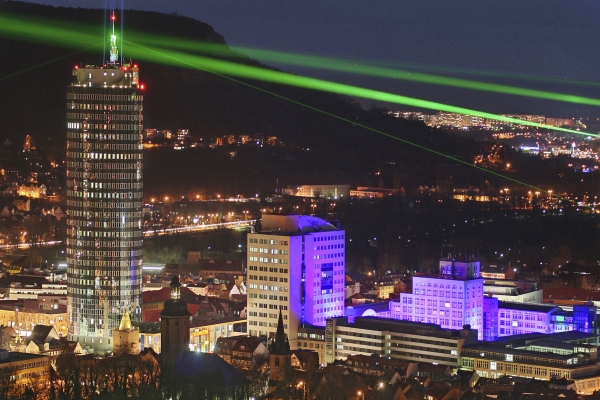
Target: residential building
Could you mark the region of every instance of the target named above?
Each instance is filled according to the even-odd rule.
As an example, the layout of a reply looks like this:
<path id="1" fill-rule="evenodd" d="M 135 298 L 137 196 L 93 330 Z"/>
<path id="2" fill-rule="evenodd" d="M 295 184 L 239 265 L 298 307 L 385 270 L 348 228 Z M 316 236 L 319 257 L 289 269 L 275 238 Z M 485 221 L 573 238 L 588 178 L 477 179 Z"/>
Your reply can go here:
<path id="1" fill-rule="evenodd" d="M 437 324 L 446 329 L 459 329 L 466 325 L 478 331 L 479 339 L 483 340 L 483 289 L 484 283 L 479 274 L 479 261 L 474 258 L 459 260 L 450 257 L 440 260 L 439 277 L 416 276 L 412 277 L 412 293 L 401 293 L 399 301 L 391 301 L 390 306 L 392 318 L 410 321 Z"/>
<path id="2" fill-rule="evenodd" d="M 485 279 L 500 279 L 498 280 L 515 279 L 515 270 L 513 267 L 506 265 L 501 265 L 485 264 L 481 266 L 480 272 L 480 276 Z"/>
<path id="3" fill-rule="evenodd" d="M 318 354 L 319 365 L 326 365 L 325 336 L 325 327 L 318 327 L 305 324 L 298 327 L 298 335 L 297 348 L 303 350 L 313 351 Z"/>
<path id="4" fill-rule="evenodd" d="M 7 299 L 16 300 L 38 300 L 42 295 L 42 300 L 44 295 L 61 296 L 67 296 L 67 285 L 61 284 L 52 284 L 42 284 L 40 288 L 36 285 L 19 285 L 11 286 L 8 291 L 8 295 Z"/>
<path id="5" fill-rule="evenodd" d="M 347 357 L 344 363 L 355 372 L 368 375 L 378 376 L 382 376 L 391 371 L 403 370 L 404 372 L 403 376 L 417 376 L 418 370 L 419 362 L 414 362 L 370 355 L 355 354 Z"/>
<path id="6" fill-rule="evenodd" d="M 261 339 L 257 337 L 245 336 L 240 336 L 236 337 L 219 337 L 213 351 L 231 365 L 239 369 L 248 370 L 256 369 L 260 368 L 261 362 L 266 362 L 269 358 L 269 351 Z"/>
<path id="7" fill-rule="evenodd" d="M 140 348 L 142 352 L 148 348 L 152 348 L 153 351 L 158 354 L 161 353 L 161 343 L 160 322 L 145 322 L 140 324 L 139 323 L 140 341 Z"/>
<path id="8" fill-rule="evenodd" d="M 160 315 L 166 301 L 171 298 L 171 291 L 170 287 L 164 287 L 159 290 L 151 290 L 142 292 L 143 304 L 142 322 L 148 322 L 152 321 L 159 322 L 160 320 Z M 196 314 L 199 309 L 204 298 L 198 295 L 188 288 L 182 287 L 180 291 L 181 297 L 186 303 L 190 315 Z"/>
<path id="9" fill-rule="evenodd" d="M 399 360 L 436 363 L 455 367 L 459 365 L 459 355 L 464 344 L 477 342 L 477 331 L 466 327 L 461 330 L 442 329 L 439 325 L 370 317 L 357 317 L 352 324 L 347 317 L 339 317 L 328 320 L 325 334 L 326 356 L 327 364 L 337 360 L 346 360 L 348 356 L 360 354 L 365 355 L 377 355 Z"/>
<path id="10" fill-rule="evenodd" d="M 261 232 L 248 234 L 248 276 L 248 331 L 251 336 L 261 336 L 274 337 L 277 327 L 278 311 L 282 311 L 285 330 L 293 350 L 297 348 L 298 326 L 305 323 L 316 326 L 325 326 L 327 319 L 344 315 L 345 255 L 345 232 L 324 220 L 312 216 L 290 215 L 263 215 Z"/>
<path id="11" fill-rule="evenodd" d="M 62 354 L 83 354 L 83 350 L 80 344 L 77 342 L 68 341 L 65 337 L 60 337 L 53 326 L 45 325 L 36 325 L 31 334 L 26 340 L 26 346 L 25 353 L 42 354 L 56 358 Z"/>
<path id="12" fill-rule="evenodd" d="M 66 172 L 67 176 L 66 193 L 68 213 L 66 242 L 69 327 L 69 338 L 100 354 L 111 353 L 113 330 L 119 326 L 123 312 L 129 311 L 132 321 L 141 321 L 142 262 L 143 132 L 143 85 L 139 81 L 139 67 L 134 64 L 123 64 L 119 56 L 114 33 L 110 37 L 110 62 L 100 66 L 75 67 L 72 71 L 73 82 L 67 89 L 66 115 L 67 143 Z"/>
<path id="13" fill-rule="evenodd" d="M 39 378 L 42 379 L 49 379 L 52 358 L 45 355 L 27 353 L 11 352 L 0 348 L 0 376 L 6 376 L 11 383 L 18 386 L 31 386 L 31 379 Z"/>
<path id="14" fill-rule="evenodd" d="M 60 337 L 66 337 L 68 330 L 68 315 L 66 310 L 42 309 L 35 309 L 21 308 L 14 306 L 0 306 L 0 325 L 12 327 L 20 336 L 25 337 L 29 336 L 37 325 L 45 325 L 54 327 Z"/>
<path id="15" fill-rule="evenodd" d="M 246 274 L 243 261 L 242 260 L 220 259 L 198 259 L 197 262 L 199 266 L 198 276 L 204 280 L 210 278 L 216 277 L 217 278 L 228 276 L 242 276 Z"/>
<path id="16" fill-rule="evenodd" d="M 219 317 L 194 317 L 190 323 L 190 341 L 189 346 L 190 350 L 206 352 L 213 352 L 220 338 L 225 338 L 246 335 L 246 328 L 247 320 L 243 318 L 218 316 Z"/>
<path id="17" fill-rule="evenodd" d="M 24 196 L 30 198 L 45 198 L 47 189 L 44 184 L 24 183 L 19 185 L 17 193 L 18 193 L 18 196 Z"/>

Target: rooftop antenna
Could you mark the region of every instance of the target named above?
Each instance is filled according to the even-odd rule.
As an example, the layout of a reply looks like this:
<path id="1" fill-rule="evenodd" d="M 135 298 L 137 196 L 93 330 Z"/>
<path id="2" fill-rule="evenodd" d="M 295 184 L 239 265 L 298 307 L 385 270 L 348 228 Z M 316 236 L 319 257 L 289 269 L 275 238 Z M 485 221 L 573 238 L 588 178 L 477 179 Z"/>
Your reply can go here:
<path id="1" fill-rule="evenodd" d="M 120 38 L 121 58 L 121 65 L 123 65 L 123 44 L 124 24 L 124 0 L 121 0 L 121 23 Z"/>
<path id="2" fill-rule="evenodd" d="M 118 62 L 119 58 L 117 44 L 117 38 L 115 32 L 115 25 L 116 17 L 114 7 L 111 14 L 111 23 L 112 23 L 110 39 L 110 56 L 109 60 L 111 65 L 115 66 Z"/>
<path id="3" fill-rule="evenodd" d="M 277 177 L 276 179 L 276 183 L 275 198 L 276 196 L 275 203 L 275 214 L 279 215 L 278 206 L 278 201 L 279 185 L 279 181 Z"/>
<path id="4" fill-rule="evenodd" d="M 104 37 L 103 44 L 103 60 L 102 65 L 106 65 L 106 40 L 105 42 L 106 34 L 106 30 L 107 10 L 107 0 L 104 0 L 104 17 L 103 22 L 104 20 L 103 33 L 103 39 Z"/>

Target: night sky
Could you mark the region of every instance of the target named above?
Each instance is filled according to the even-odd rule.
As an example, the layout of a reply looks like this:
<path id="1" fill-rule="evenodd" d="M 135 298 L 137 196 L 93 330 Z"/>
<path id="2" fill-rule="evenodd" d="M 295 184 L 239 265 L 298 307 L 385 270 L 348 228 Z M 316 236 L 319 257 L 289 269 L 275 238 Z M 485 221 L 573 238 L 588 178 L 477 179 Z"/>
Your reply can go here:
<path id="1" fill-rule="evenodd" d="M 125 0 L 125 7 L 186 15 L 210 24 L 225 37 L 229 44 L 320 55 L 347 57 L 355 59 L 392 61 L 559 78 L 568 83 L 545 83 L 491 77 L 488 81 L 599 98 L 600 88 L 567 84 L 574 81 L 600 81 L 598 70 L 600 58 L 597 40 L 600 35 L 600 1 L 516 0 L 491 1 L 471 0 L 444 1 L 440 0 L 325 0 L 175 0 Z M 525 98 L 521 98 L 398 81 L 386 81 L 357 76 L 280 66 L 284 70 L 387 91 L 399 94 L 497 113 L 537 113 L 557 117 L 600 117 L 600 112 L 592 107 Z M 50 5 L 98 8 L 105 3 L 101 0 L 39 0 L 33 2 Z M 392 104 L 392 109 L 409 109 Z M 481 79 L 475 76 L 459 75 L 466 78 Z"/>

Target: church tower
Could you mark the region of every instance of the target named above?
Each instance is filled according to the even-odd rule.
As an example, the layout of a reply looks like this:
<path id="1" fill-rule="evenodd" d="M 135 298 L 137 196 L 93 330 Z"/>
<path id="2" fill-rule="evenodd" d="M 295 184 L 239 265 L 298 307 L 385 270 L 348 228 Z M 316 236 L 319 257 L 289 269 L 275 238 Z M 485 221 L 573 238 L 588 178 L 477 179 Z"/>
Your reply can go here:
<path id="1" fill-rule="evenodd" d="M 278 386 L 281 381 L 285 380 L 287 373 L 291 367 L 291 352 L 289 343 L 285 336 L 284 329 L 283 319 L 281 310 L 280 310 L 276 334 L 274 339 L 269 346 L 270 356 L 270 367 L 269 386 L 273 389 Z"/>
<path id="2" fill-rule="evenodd" d="M 177 276 L 173 276 L 172 280 L 170 284 L 171 290 L 171 298 L 164 303 L 164 307 L 161 313 L 161 361 L 164 367 L 172 368 L 179 358 L 182 353 L 189 351 L 190 335 L 190 314 L 187 308 L 187 303 L 181 299 L 181 285 Z"/>
<path id="3" fill-rule="evenodd" d="M 121 320 L 119 327 L 113 330 L 113 352 L 125 352 L 135 354 L 139 353 L 140 349 L 140 332 L 138 327 L 133 327 L 128 311 L 126 310 Z"/>

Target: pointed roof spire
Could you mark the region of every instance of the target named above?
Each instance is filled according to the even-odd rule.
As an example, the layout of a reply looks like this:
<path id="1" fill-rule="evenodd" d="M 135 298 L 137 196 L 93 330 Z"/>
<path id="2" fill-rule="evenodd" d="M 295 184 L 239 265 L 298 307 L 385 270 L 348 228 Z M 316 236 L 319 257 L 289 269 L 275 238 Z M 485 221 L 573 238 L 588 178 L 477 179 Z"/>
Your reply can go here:
<path id="1" fill-rule="evenodd" d="M 287 342 L 285 334 L 282 314 L 281 310 L 280 310 L 275 340 L 272 353 L 277 354 L 283 355 L 285 354 L 289 354 L 289 345 Z"/>
<path id="2" fill-rule="evenodd" d="M 119 331 L 129 331 L 133 329 L 132 326 L 131 320 L 129 314 L 127 310 L 126 309 L 121 321 L 119 327 Z"/>

